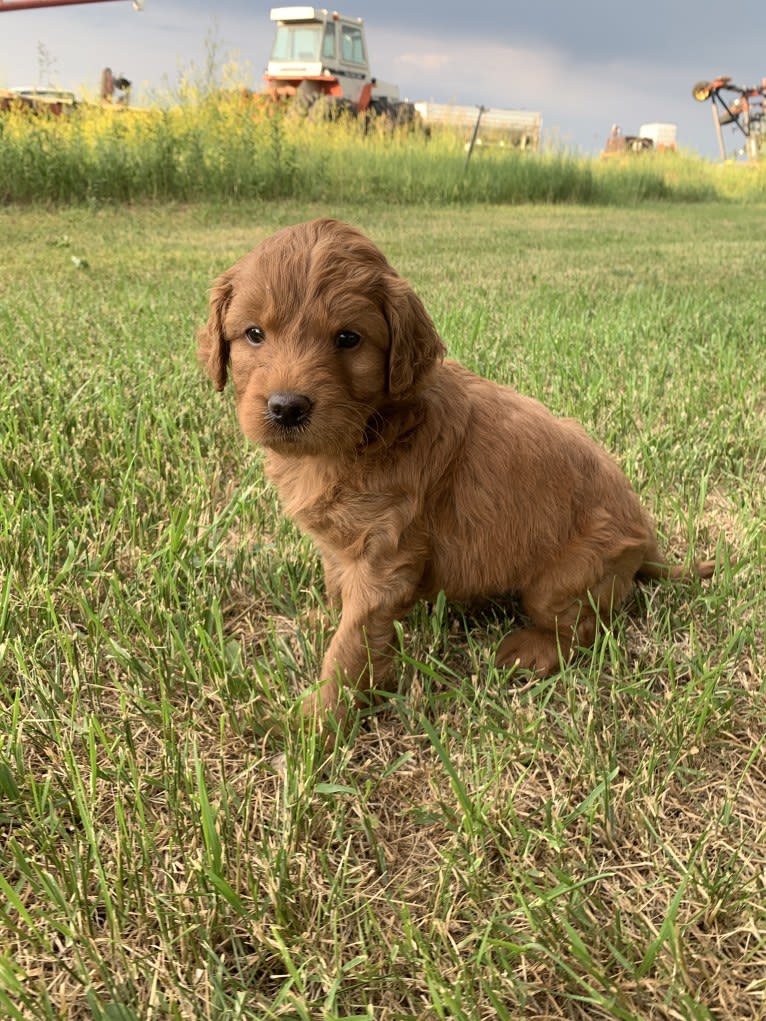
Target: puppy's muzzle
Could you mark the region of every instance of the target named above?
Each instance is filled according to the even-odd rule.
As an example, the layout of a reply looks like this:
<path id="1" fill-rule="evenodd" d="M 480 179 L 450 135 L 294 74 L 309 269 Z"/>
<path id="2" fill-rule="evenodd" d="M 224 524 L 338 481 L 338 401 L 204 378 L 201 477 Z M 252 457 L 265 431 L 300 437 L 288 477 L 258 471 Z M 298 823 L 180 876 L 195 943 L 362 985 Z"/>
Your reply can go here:
<path id="1" fill-rule="evenodd" d="M 267 410 L 269 419 L 275 424 L 287 429 L 307 424 L 313 405 L 313 401 L 307 396 L 299 393 L 287 392 L 275 392 L 270 395 L 267 402 Z"/>

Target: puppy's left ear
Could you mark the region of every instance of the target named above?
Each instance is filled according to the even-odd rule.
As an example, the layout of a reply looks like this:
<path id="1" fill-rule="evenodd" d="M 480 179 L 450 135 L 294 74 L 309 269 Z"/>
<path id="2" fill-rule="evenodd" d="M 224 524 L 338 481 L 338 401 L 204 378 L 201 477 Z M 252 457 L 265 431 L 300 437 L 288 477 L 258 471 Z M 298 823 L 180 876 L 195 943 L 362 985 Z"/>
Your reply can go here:
<path id="1" fill-rule="evenodd" d="M 389 394 L 394 397 L 400 397 L 415 389 L 426 371 L 444 356 L 445 348 L 424 305 L 406 281 L 395 274 L 385 280 L 384 310 L 389 326 L 390 340 L 388 378 Z"/>
<path id="2" fill-rule="evenodd" d="M 205 367 L 217 390 L 222 391 L 226 385 L 229 359 L 229 344 L 224 333 L 224 319 L 232 294 L 233 282 L 231 273 L 227 272 L 217 278 L 211 291 L 208 322 L 197 334 L 197 352 L 200 363 Z"/>

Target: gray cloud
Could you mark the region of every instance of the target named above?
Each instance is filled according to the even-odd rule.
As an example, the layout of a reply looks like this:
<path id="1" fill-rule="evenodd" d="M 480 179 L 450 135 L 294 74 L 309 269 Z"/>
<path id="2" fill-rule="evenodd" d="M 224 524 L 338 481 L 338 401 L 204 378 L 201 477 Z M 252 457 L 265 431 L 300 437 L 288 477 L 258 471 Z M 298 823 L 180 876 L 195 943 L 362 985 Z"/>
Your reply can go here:
<path id="1" fill-rule="evenodd" d="M 366 8 L 369 22 L 460 40 L 484 40 L 522 46 L 536 45 L 551 46 L 581 63 L 623 59 L 674 60 L 693 58 L 702 64 L 715 63 L 721 54 L 735 56 L 742 62 L 763 62 L 763 41 L 766 34 L 766 9 L 762 4 L 749 1 L 735 5 L 685 0 L 646 0 L 642 3 L 621 3 L 617 0 L 539 0 L 529 3 L 488 2 L 454 5 L 423 3 L 416 5 L 400 0 L 390 0 L 384 5 L 361 3 L 357 8 Z"/>

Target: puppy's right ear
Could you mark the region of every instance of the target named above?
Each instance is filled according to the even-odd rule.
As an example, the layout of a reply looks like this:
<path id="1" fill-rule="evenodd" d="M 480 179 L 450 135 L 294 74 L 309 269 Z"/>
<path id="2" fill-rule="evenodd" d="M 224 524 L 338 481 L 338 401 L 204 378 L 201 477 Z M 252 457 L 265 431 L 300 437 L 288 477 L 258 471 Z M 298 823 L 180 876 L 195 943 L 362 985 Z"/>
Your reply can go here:
<path id="1" fill-rule="evenodd" d="M 224 318 L 231 298 L 233 287 L 232 273 L 226 272 L 217 278 L 212 287 L 209 305 L 209 316 L 206 326 L 199 330 L 197 337 L 198 346 L 197 352 L 200 363 L 204 366 L 215 385 L 217 390 L 222 391 L 226 385 L 229 359 L 229 344 L 224 333 Z"/>
<path id="2" fill-rule="evenodd" d="M 445 349 L 433 323 L 422 302 L 407 282 L 395 273 L 390 273 L 386 279 L 386 296 L 384 306 L 384 313 L 388 322 L 390 338 L 388 387 L 390 396 L 400 398 L 414 391 L 427 371 L 445 355 Z"/>

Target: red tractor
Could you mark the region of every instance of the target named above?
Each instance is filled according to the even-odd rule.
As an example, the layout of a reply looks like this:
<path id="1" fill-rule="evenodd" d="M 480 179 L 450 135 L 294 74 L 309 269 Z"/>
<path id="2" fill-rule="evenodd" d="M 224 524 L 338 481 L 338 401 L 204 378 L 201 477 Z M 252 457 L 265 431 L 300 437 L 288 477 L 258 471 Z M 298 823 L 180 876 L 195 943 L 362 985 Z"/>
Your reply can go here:
<path id="1" fill-rule="evenodd" d="M 276 33 L 265 76 L 267 94 L 275 98 L 293 100 L 304 112 L 331 120 L 343 111 L 364 118 L 373 115 L 381 116 L 392 125 L 413 125 L 419 120 L 414 105 L 400 99 L 398 87 L 380 80 L 371 73 L 362 18 L 348 17 L 327 9 L 301 6 L 273 8 L 270 13 L 271 20 L 276 23 Z"/>

